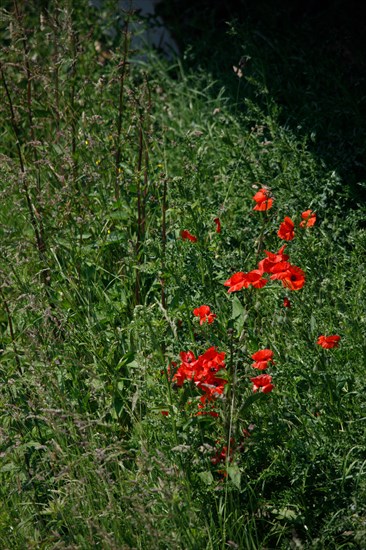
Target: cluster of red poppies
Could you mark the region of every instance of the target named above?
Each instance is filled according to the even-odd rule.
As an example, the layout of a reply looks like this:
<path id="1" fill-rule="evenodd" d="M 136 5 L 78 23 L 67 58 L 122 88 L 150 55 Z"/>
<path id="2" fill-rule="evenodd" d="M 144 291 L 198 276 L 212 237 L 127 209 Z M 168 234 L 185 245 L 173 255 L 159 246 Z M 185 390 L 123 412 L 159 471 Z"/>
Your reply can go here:
<path id="1" fill-rule="evenodd" d="M 293 221 L 290 217 L 286 216 L 281 224 L 277 234 L 282 240 L 290 241 L 294 239 L 295 235 L 295 225 Z M 316 222 L 316 214 L 310 210 L 306 210 L 301 214 L 302 220 L 299 225 L 302 228 L 308 227 L 312 227 Z"/>
<path id="2" fill-rule="evenodd" d="M 228 293 L 235 292 L 243 288 L 247 288 L 251 285 L 255 288 L 263 288 L 270 280 L 281 280 L 284 287 L 293 290 L 299 290 L 305 285 L 305 274 L 303 270 L 292 264 L 288 261 L 289 257 L 284 251 L 286 245 L 283 245 L 277 253 L 265 251 L 266 257 L 258 263 L 258 268 L 247 273 L 242 272 L 238 272 L 231 276 L 228 280 L 224 282 L 224 286 L 229 286 Z M 271 276 L 267 279 L 263 277 L 265 273 Z"/>
<path id="3" fill-rule="evenodd" d="M 252 210 L 261 211 L 267 211 L 272 208 L 274 200 L 269 189 L 263 186 L 253 197 L 253 200 L 257 203 Z M 295 225 L 290 217 L 286 216 L 281 224 L 277 234 L 281 239 L 291 241 L 295 235 L 294 231 Z M 308 227 L 312 227 L 316 222 L 316 214 L 310 210 L 306 210 L 301 214 L 302 220 L 299 225 L 303 228 Z"/>
<path id="4" fill-rule="evenodd" d="M 217 411 L 206 409 L 208 402 L 214 407 L 214 402 L 224 391 L 227 380 L 220 377 L 220 371 L 225 370 L 225 352 L 219 352 L 215 347 L 211 347 L 205 352 L 196 358 L 193 351 L 180 352 L 181 363 L 173 376 L 173 380 L 180 388 L 186 380 L 192 381 L 202 393 L 200 400 L 198 415 L 207 414 L 218 416 Z M 236 272 L 224 283 L 230 293 L 249 287 L 262 288 L 271 280 L 280 280 L 285 288 L 295 291 L 299 290 L 305 285 L 305 274 L 303 270 L 289 262 L 289 255 L 284 252 L 286 243 L 276 253 L 265 251 L 265 257 L 259 261 L 256 269 L 248 272 Z M 274 199 L 269 189 L 263 186 L 252 198 L 257 203 L 253 209 L 259 211 L 268 211 L 273 205 Z M 267 369 L 270 363 L 274 364 L 273 357 L 273 351 L 269 349 L 263 349 L 258 351 L 251 356 L 254 361 L 252 367 L 262 371 Z M 264 373 L 250 379 L 253 384 L 253 392 L 270 393 L 274 388 L 271 375 Z M 281 239 L 289 241 L 295 237 L 295 224 L 287 215 L 281 224 L 277 234 Z M 213 313 L 208 305 L 201 305 L 193 310 L 193 314 L 198 317 L 201 325 L 205 323 L 212 324 L 217 316 Z M 327 336 L 321 335 L 316 343 L 326 349 L 337 347 L 340 339 L 337 335 Z M 301 214 L 302 220 L 299 225 L 301 228 L 312 227 L 316 222 L 316 215 L 312 210 L 307 210 Z M 187 230 L 181 230 L 182 239 L 197 243 L 197 237 L 193 235 Z M 227 450 L 224 446 L 220 455 L 215 456 L 216 463 L 226 458 Z M 216 232 L 221 233 L 221 223 L 219 218 L 215 218 Z M 284 307 L 292 307 L 287 296 L 284 300 Z M 264 278 L 266 273 L 270 278 Z"/>
<path id="5" fill-rule="evenodd" d="M 284 253 L 285 245 L 276 253 L 265 251 L 266 257 L 259 262 L 257 268 L 246 273 L 240 271 L 231 276 L 224 284 L 229 287 L 229 293 L 253 286 L 255 288 L 261 288 L 265 286 L 269 280 L 281 280 L 284 287 L 293 290 L 299 290 L 305 285 L 305 274 L 303 270 L 289 262 L 289 256 Z M 273 205 L 274 200 L 268 188 L 262 188 L 252 197 L 256 205 L 253 209 L 259 211 L 268 211 Z M 294 223 L 289 217 L 285 217 L 277 234 L 283 240 L 292 240 L 294 237 Z M 301 214 L 302 220 L 300 226 L 304 228 L 313 226 L 316 221 L 316 214 L 309 209 Z M 265 274 L 270 274 L 269 279 L 264 277 Z M 286 302 L 285 307 L 289 307 L 289 302 Z"/>
<path id="6" fill-rule="evenodd" d="M 212 402 L 223 394 L 227 380 L 220 377 L 219 372 L 225 369 L 225 352 L 219 352 L 215 347 L 211 347 L 196 358 L 192 351 L 180 352 L 181 363 L 173 377 L 173 380 L 179 388 L 182 386 L 186 380 L 191 380 L 202 393 L 199 408 L 202 409 L 207 402 Z M 219 415 L 211 411 L 208 413 L 214 416 Z M 197 414 L 202 414 L 202 410 L 201 412 Z"/>

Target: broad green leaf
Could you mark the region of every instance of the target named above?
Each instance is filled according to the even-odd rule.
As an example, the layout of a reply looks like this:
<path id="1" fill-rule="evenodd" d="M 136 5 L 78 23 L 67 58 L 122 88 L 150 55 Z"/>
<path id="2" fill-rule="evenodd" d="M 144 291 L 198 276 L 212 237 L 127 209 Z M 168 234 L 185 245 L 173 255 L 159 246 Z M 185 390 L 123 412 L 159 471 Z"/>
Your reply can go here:
<path id="1" fill-rule="evenodd" d="M 230 465 L 227 467 L 227 471 L 230 478 L 234 485 L 239 489 L 240 489 L 241 481 L 241 473 L 238 466 L 234 464 L 235 465 Z"/>
<path id="2" fill-rule="evenodd" d="M 213 482 L 214 481 L 212 473 L 209 471 L 203 471 L 205 472 L 201 472 L 198 474 L 200 478 L 205 485 L 211 485 Z"/>

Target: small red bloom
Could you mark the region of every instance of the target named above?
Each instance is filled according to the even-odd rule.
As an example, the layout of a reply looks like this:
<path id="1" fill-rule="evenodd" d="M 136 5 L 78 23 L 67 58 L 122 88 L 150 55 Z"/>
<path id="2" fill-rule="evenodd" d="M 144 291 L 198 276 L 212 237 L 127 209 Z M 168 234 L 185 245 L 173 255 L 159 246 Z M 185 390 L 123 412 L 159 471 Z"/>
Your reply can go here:
<path id="1" fill-rule="evenodd" d="M 338 344 L 341 338 L 340 336 L 336 335 L 326 336 L 322 335 L 317 339 L 317 344 L 324 348 L 325 349 L 330 349 L 336 347 L 338 347 Z"/>
<path id="2" fill-rule="evenodd" d="M 210 307 L 206 305 L 203 305 L 193 310 L 193 314 L 198 317 L 200 318 L 200 325 L 201 325 L 206 322 L 209 324 L 213 323 L 214 319 L 216 318 L 216 314 L 212 313 L 211 312 Z"/>
<path id="3" fill-rule="evenodd" d="M 228 291 L 230 293 L 240 290 L 243 288 L 247 288 L 251 285 L 256 288 L 261 288 L 267 284 L 268 280 L 263 278 L 263 272 L 260 270 L 253 270 L 247 273 L 241 272 L 235 273 L 232 277 L 225 281 L 224 286 L 228 286 L 230 287 Z"/>
<path id="4" fill-rule="evenodd" d="M 300 227 L 304 228 L 307 227 L 313 227 L 316 222 L 316 213 L 311 211 L 312 210 L 305 210 L 301 215 L 301 216 L 303 220 L 300 224 Z"/>
<path id="5" fill-rule="evenodd" d="M 226 380 L 220 377 L 220 371 L 225 369 L 225 352 L 219 352 L 215 347 L 211 347 L 202 354 L 196 358 L 191 351 L 185 352 L 181 352 L 180 355 L 182 361 L 173 378 L 173 382 L 179 387 L 182 387 L 185 381 L 192 381 L 197 388 L 202 392 L 201 403 L 204 404 L 208 401 L 212 401 L 216 399 L 224 393 L 224 388 L 227 382 Z"/>
<path id="6" fill-rule="evenodd" d="M 280 262 L 273 267 L 271 271 L 272 275 L 270 277 L 271 280 L 275 280 L 277 279 L 282 280 L 283 287 L 293 290 L 300 290 L 304 286 L 305 282 L 305 274 L 303 270 L 296 266 L 291 265 L 287 262 Z"/>
<path id="7" fill-rule="evenodd" d="M 277 234 L 281 239 L 289 241 L 293 239 L 295 235 L 294 230 L 294 223 L 290 218 L 286 216 L 281 224 Z"/>
<path id="8" fill-rule="evenodd" d="M 219 218 L 218 217 L 214 219 L 214 221 L 216 225 L 216 231 L 217 233 L 221 233 L 221 223 Z"/>
<path id="9" fill-rule="evenodd" d="M 286 297 L 285 297 L 283 302 L 283 306 L 286 308 L 290 308 L 291 307 L 291 303 L 289 299 Z"/>
<path id="10" fill-rule="evenodd" d="M 247 282 L 246 273 L 242 272 L 237 272 L 230 278 L 226 281 L 224 282 L 224 286 L 228 286 L 230 287 L 228 291 L 229 293 L 234 292 L 240 290 L 244 287 L 247 286 Z"/>
<path id="11" fill-rule="evenodd" d="M 272 383 L 272 378 L 270 375 L 266 375 L 264 374 L 250 379 L 253 384 L 253 391 L 254 393 L 258 391 L 258 390 L 264 393 L 269 393 L 273 390 L 274 386 Z"/>
<path id="12" fill-rule="evenodd" d="M 191 351 L 187 351 L 189 352 L 180 352 L 180 356 L 183 363 L 187 363 L 189 364 L 195 361 L 195 356 L 193 352 Z"/>
<path id="13" fill-rule="evenodd" d="M 266 211 L 270 209 L 272 207 L 273 203 L 273 198 L 270 197 L 270 193 L 268 189 L 264 188 L 262 188 L 253 196 L 253 200 L 257 203 L 253 210 L 262 211 Z"/>
<path id="14" fill-rule="evenodd" d="M 181 232 L 181 236 L 183 240 L 190 240 L 191 242 L 195 242 L 197 241 L 197 237 L 191 234 L 190 233 L 188 230 L 182 230 Z"/>
<path id="15" fill-rule="evenodd" d="M 196 413 L 195 416 L 202 416 L 207 415 L 217 418 L 219 415 L 220 414 L 214 411 L 200 411 Z"/>
<path id="16" fill-rule="evenodd" d="M 261 270 L 253 270 L 246 274 L 246 276 L 248 284 L 249 287 L 250 283 L 254 288 L 261 288 L 265 286 L 267 284 L 268 280 L 263 278 Z"/>
<path id="17" fill-rule="evenodd" d="M 254 361 L 255 361 L 252 365 L 253 368 L 256 368 L 260 370 L 264 370 L 268 368 L 268 364 L 269 362 L 273 362 L 273 358 L 274 354 L 272 350 L 268 349 L 264 349 L 258 351 L 251 356 Z"/>
<path id="18" fill-rule="evenodd" d="M 169 414 L 169 412 L 165 410 L 162 410 L 161 413 L 163 416 L 168 416 Z"/>
<path id="19" fill-rule="evenodd" d="M 291 265 L 286 275 L 282 280 L 283 285 L 287 288 L 294 291 L 299 290 L 304 286 L 305 282 L 305 274 L 303 270 L 296 266 Z"/>
<path id="20" fill-rule="evenodd" d="M 284 244 L 277 253 L 273 253 L 268 251 L 264 251 L 267 257 L 258 263 L 258 269 L 264 273 L 264 272 L 268 273 L 272 273 L 272 269 L 276 264 L 287 261 L 290 257 L 284 253 L 284 249 L 288 245 Z"/>

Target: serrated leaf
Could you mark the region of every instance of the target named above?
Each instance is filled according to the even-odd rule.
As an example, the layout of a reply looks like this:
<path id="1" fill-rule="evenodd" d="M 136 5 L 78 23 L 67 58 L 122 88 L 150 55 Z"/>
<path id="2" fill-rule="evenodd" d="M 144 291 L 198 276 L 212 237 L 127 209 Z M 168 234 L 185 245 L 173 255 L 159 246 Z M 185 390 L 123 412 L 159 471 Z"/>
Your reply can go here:
<path id="1" fill-rule="evenodd" d="M 298 514 L 292 509 L 288 508 L 281 508 L 281 509 L 277 511 L 277 515 L 278 519 L 288 519 L 292 520 L 297 518 Z"/>

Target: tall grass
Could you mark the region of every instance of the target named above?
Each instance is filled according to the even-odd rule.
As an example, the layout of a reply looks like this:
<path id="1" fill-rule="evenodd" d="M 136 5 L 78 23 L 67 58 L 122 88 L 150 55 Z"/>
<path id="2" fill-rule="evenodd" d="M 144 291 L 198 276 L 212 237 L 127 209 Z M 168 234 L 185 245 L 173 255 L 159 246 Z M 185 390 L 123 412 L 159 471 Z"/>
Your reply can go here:
<path id="1" fill-rule="evenodd" d="M 365 332 L 364 209 L 343 211 L 348 191 L 339 174 L 310 151 L 308 138 L 283 125 L 277 103 L 267 93 L 255 55 L 236 107 L 226 89 L 203 70 L 187 71 L 179 60 L 169 64 L 148 51 L 143 58 L 132 51 L 128 23 L 135 15 L 114 18 L 113 10 L 96 11 L 85 2 L 73 10 L 65 3 L 50 2 L 47 9 L 15 2 L 2 12 L 1 41 L 2 104 L 1 202 L 1 394 L 0 537 L 4 548 L 205 548 L 362 548 L 365 540 L 364 379 Z M 286 245 L 291 262 L 305 271 L 306 281 L 302 290 L 289 292 L 279 281 L 229 294 L 223 283 L 236 272 L 254 270 L 267 251 L 277 252 L 283 242 L 276 233 L 285 215 L 295 220 L 295 238 Z M 197 357 L 213 346 L 226 357 L 220 375 L 226 390 L 211 402 L 217 415 L 197 414 L 202 390 L 189 380 L 180 385 L 174 376 L 182 361 L 179 353 L 191 351 Z M 268 366 L 275 388 L 268 394 L 254 392 L 250 378 L 260 374 L 252 367 L 254 351 L 270 347 L 276 361 Z M 267 212 L 254 211 L 253 194 L 266 185 L 276 200 Z M 212 323 L 199 323 L 192 310 L 206 303 L 217 316 Z M 316 343 L 319 335 L 340 334 L 339 348 L 322 349 Z M 301 211 L 316 210 L 317 221 L 313 228 L 299 229 Z M 184 229 L 198 238 L 196 242 L 182 239 Z M 292 308 L 283 308 L 284 297 L 290 298 Z M 221 219 L 222 232 L 216 232 L 216 218 Z"/>

